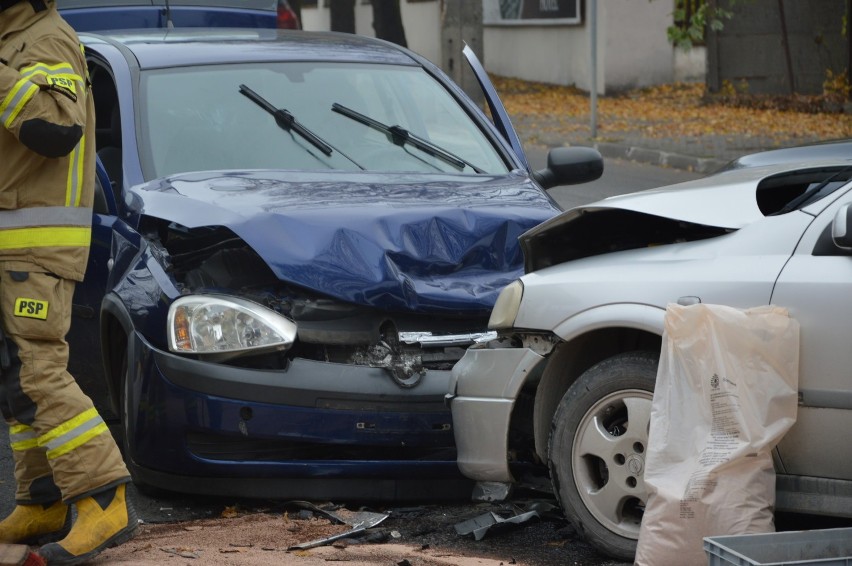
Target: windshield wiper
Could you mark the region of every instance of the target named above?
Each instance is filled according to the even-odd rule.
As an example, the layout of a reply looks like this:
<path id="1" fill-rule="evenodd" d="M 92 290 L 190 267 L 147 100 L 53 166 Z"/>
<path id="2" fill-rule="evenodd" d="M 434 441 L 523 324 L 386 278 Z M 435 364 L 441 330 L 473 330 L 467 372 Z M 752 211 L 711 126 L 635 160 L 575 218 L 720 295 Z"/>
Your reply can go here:
<path id="1" fill-rule="evenodd" d="M 297 121 L 295 117 L 286 109 L 278 109 L 258 94 L 242 83 L 239 87 L 240 93 L 244 95 L 273 116 L 277 125 L 284 130 L 288 132 L 293 132 L 299 135 L 327 156 L 331 155 L 333 151 L 332 147 L 306 127 Z"/>
<path id="2" fill-rule="evenodd" d="M 401 147 L 407 144 L 411 145 L 431 156 L 441 160 L 459 170 L 463 170 L 466 165 L 481 175 L 483 171 L 467 161 L 397 125 L 389 126 L 338 103 L 332 103 L 332 110 L 336 112 L 385 134 L 390 142 Z"/>

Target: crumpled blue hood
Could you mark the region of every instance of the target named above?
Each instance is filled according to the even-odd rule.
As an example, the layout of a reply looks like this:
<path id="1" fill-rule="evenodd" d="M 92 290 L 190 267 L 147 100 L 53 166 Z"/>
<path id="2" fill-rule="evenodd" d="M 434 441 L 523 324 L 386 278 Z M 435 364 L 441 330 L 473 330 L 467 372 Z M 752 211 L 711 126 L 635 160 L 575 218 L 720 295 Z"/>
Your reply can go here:
<path id="1" fill-rule="evenodd" d="M 161 179 L 133 189 L 132 205 L 138 213 L 171 221 L 187 227 L 226 226 L 250 245 L 280 279 L 347 302 L 395 311 L 488 313 L 502 288 L 522 274 L 523 257 L 517 239 L 524 232 L 560 212 L 555 203 L 524 174 L 517 172 L 501 176 L 479 176 L 436 174 L 385 174 L 341 172 L 232 171 L 192 173 Z"/>

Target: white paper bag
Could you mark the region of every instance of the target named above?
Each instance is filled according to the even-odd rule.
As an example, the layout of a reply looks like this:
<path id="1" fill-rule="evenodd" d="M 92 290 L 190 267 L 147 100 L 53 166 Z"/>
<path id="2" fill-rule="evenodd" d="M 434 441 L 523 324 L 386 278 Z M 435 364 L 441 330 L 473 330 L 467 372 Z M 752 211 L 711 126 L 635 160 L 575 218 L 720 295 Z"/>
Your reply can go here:
<path id="1" fill-rule="evenodd" d="M 799 326 L 782 307 L 760 307 L 744 310 L 718 305 L 671 306 L 667 307 L 662 349 L 653 401 L 644 481 L 649 494 L 637 544 L 636 565 L 648 566 L 707 564 L 702 541 L 705 536 L 734 535 L 774 531 L 775 474 L 770 452 L 796 420 L 799 347 Z"/>

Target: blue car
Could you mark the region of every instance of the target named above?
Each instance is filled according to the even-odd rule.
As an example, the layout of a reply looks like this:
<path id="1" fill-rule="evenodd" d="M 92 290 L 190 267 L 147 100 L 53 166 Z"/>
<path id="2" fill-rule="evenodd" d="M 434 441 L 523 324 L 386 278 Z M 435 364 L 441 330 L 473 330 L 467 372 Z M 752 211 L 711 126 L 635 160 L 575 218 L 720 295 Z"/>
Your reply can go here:
<path id="1" fill-rule="evenodd" d="M 301 29 L 297 15 L 286 0 L 57 0 L 57 6 L 64 19 L 79 32 L 147 28 L 223 27 Z"/>
<path id="2" fill-rule="evenodd" d="M 500 290 L 523 273 L 518 235 L 560 212 L 545 188 L 595 179 L 602 173 L 601 155 L 589 148 L 557 148 L 550 152 L 547 169 L 531 172 L 504 109 L 474 57 L 494 122 L 435 66 L 410 51 L 388 43 L 355 35 L 267 30 L 171 30 L 102 35 L 82 33 L 97 110 L 98 188 L 88 273 L 75 295 L 71 370 L 102 412 L 119 430 L 127 463 L 138 484 L 186 492 L 244 496 L 394 500 L 426 496 L 467 497 L 470 484 L 458 473 L 450 412 L 445 403 L 451 368 L 472 343 L 488 339 L 487 320 Z"/>

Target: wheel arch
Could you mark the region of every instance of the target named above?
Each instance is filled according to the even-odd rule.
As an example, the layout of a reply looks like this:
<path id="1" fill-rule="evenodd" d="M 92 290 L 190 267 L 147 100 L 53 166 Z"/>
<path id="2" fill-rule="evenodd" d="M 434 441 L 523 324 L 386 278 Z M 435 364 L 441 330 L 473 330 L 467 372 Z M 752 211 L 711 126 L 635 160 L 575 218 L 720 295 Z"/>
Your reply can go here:
<path id="1" fill-rule="evenodd" d="M 536 384 L 532 420 L 535 448 L 535 452 L 542 461 L 546 461 L 551 425 L 558 406 L 566 391 L 584 372 L 595 364 L 619 353 L 634 350 L 644 350 L 659 351 L 662 344 L 664 309 L 651 305 L 630 304 L 626 305 L 610 305 L 584 312 L 565 321 L 555 329 L 555 333 L 563 340 L 550 355 L 541 378 Z"/>
<path id="2" fill-rule="evenodd" d="M 123 377 L 122 368 L 122 358 L 127 349 L 128 337 L 132 331 L 133 325 L 130 316 L 121 300 L 113 293 L 108 293 L 103 299 L 100 318 L 100 332 L 101 348 L 110 404 L 115 414 L 121 415 L 120 408 L 121 381 Z"/>

